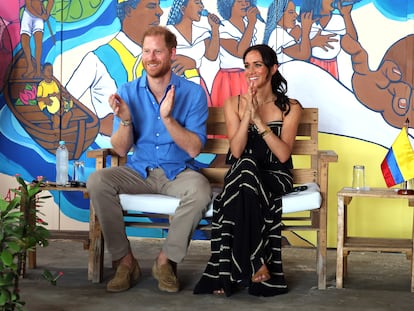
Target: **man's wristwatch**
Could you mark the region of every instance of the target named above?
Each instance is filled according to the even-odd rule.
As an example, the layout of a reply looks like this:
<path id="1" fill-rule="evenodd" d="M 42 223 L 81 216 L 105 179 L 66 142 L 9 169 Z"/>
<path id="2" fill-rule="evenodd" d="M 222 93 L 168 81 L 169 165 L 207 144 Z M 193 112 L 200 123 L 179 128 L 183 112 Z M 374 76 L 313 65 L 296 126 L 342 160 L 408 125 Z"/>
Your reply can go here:
<path id="1" fill-rule="evenodd" d="M 132 123 L 132 121 L 130 120 L 121 120 L 121 124 L 124 126 L 130 126 Z"/>

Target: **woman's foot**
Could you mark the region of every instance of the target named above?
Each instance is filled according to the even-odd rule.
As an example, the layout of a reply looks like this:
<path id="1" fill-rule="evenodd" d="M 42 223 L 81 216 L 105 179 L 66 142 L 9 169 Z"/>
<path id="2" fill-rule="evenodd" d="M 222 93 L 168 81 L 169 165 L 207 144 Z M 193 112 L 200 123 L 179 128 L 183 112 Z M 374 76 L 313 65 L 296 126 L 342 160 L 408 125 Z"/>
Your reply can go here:
<path id="1" fill-rule="evenodd" d="M 225 294 L 224 289 L 220 289 L 218 290 L 214 290 L 213 293 L 215 295 L 224 295 Z"/>
<path id="2" fill-rule="evenodd" d="M 266 265 L 264 263 L 259 270 L 254 274 L 252 278 L 252 282 L 257 283 L 264 282 L 270 279 L 270 274 L 268 269 Z"/>

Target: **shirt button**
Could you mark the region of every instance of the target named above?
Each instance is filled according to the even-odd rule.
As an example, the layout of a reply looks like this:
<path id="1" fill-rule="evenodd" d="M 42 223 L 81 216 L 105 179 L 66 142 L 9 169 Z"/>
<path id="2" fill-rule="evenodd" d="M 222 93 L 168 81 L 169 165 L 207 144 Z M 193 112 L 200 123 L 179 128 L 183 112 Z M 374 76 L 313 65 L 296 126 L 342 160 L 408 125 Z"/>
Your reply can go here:
<path id="1" fill-rule="evenodd" d="M 161 135 L 158 133 L 156 133 L 156 136 L 159 137 Z"/>
<path id="2" fill-rule="evenodd" d="M 154 147 L 158 150 L 159 148 L 159 146 Z"/>

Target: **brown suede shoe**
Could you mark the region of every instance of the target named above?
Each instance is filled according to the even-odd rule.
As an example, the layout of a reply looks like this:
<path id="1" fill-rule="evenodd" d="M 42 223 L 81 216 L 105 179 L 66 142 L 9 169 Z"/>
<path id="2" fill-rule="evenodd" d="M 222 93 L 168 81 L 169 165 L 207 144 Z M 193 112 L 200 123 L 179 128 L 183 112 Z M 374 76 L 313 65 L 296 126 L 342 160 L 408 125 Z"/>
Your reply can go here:
<path id="1" fill-rule="evenodd" d="M 159 266 L 158 267 L 157 262 L 155 259 L 155 261 L 152 268 L 152 274 L 155 279 L 158 280 L 158 288 L 162 291 L 171 292 L 169 293 L 174 293 L 179 291 L 179 282 L 171 264 L 166 264 Z"/>
<path id="2" fill-rule="evenodd" d="M 106 291 L 115 293 L 125 291 L 134 286 L 138 281 L 141 275 L 141 270 L 138 262 L 135 258 L 131 268 L 121 263 L 117 268 L 114 278 L 107 283 Z"/>

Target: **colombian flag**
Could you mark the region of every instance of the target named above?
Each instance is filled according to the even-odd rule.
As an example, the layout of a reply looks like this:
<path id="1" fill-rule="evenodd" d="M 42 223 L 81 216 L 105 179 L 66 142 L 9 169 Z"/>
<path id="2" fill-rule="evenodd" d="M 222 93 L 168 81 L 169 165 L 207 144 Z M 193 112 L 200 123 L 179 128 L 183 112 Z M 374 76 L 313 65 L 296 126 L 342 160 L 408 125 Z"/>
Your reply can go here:
<path id="1" fill-rule="evenodd" d="M 390 187 L 408 180 L 414 178 L 414 152 L 410 143 L 407 133 L 406 127 L 402 127 L 401 131 L 389 150 L 381 164 L 381 169 L 386 183 L 388 187 Z"/>

